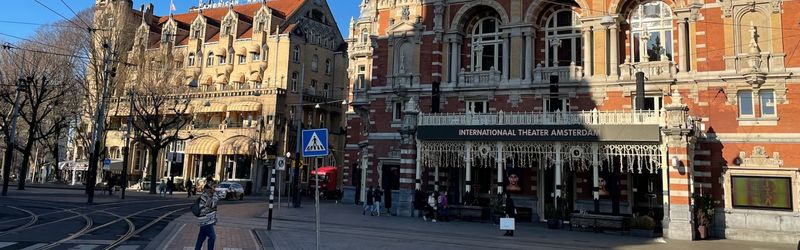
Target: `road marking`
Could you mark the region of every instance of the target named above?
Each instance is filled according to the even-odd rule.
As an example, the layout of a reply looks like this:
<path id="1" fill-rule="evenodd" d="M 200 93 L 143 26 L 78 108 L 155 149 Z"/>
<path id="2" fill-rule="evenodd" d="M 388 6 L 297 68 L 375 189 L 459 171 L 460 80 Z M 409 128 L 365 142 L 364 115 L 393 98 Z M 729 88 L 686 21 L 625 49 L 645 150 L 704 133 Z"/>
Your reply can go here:
<path id="1" fill-rule="evenodd" d="M 100 246 L 101 245 L 91 245 L 86 244 L 82 245 L 78 245 L 74 247 L 70 248 L 70 250 L 91 250 L 96 248 Z"/>
<path id="2" fill-rule="evenodd" d="M 242 248 L 223 248 L 223 250 L 242 250 Z"/>
<path id="3" fill-rule="evenodd" d="M 22 249 L 20 250 L 31 250 L 39 248 L 48 244 L 44 243 L 38 243 L 33 245 L 32 245 Z"/>
<path id="4" fill-rule="evenodd" d="M 2 248 L 17 244 L 17 242 L 0 242 L 0 248 Z"/>
<path id="5" fill-rule="evenodd" d="M 138 250 L 140 246 L 141 245 L 123 245 L 118 247 L 114 250 Z"/>

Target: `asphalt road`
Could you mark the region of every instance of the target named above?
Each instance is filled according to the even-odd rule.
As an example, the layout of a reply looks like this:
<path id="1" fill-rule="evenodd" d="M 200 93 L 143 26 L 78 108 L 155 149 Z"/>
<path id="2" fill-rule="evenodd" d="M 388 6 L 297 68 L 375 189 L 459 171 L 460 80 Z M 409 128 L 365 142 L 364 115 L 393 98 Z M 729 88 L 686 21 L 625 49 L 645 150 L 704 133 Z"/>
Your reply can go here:
<path id="1" fill-rule="evenodd" d="M 170 221 L 187 212 L 193 199 L 185 199 L 185 193 L 164 198 L 154 195 L 129 191 L 125 200 L 106 194 L 98 194 L 93 205 L 86 204 L 86 196 L 79 190 L 44 189 L 30 188 L 24 191 L 10 190 L 10 196 L 0 198 L 0 249 L 143 249 Z"/>

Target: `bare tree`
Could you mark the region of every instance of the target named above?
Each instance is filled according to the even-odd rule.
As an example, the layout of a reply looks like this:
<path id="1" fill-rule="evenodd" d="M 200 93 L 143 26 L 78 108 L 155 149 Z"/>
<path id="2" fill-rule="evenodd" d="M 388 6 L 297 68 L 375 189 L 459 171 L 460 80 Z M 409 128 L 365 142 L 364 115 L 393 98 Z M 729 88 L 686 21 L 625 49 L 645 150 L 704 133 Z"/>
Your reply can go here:
<path id="1" fill-rule="evenodd" d="M 148 171 L 150 186 L 149 194 L 156 194 L 156 189 L 158 158 L 159 154 L 174 141 L 190 139 L 183 130 L 193 121 L 190 113 L 190 100 L 187 87 L 182 82 L 183 77 L 179 71 L 174 69 L 172 60 L 166 58 L 162 62 L 154 61 L 138 66 L 138 74 L 133 78 L 136 86 L 132 87 L 134 97 L 132 114 L 134 119 L 133 126 L 138 135 L 136 140 L 149 149 L 149 167 Z"/>

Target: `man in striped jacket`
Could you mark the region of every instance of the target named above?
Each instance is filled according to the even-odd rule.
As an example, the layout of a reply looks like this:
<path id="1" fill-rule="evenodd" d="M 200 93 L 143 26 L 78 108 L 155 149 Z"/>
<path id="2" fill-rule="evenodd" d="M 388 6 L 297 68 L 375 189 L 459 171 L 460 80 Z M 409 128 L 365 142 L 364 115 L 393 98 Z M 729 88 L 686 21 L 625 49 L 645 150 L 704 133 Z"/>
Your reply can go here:
<path id="1" fill-rule="evenodd" d="M 208 245 L 207 249 L 213 250 L 216 237 L 214 226 L 217 221 L 217 205 L 219 197 L 210 183 L 205 185 L 204 185 L 199 204 L 201 209 L 201 212 L 198 221 L 200 228 L 197 239 L 195 249 L 200 250 L 204 242 L 208 237 Z"/>

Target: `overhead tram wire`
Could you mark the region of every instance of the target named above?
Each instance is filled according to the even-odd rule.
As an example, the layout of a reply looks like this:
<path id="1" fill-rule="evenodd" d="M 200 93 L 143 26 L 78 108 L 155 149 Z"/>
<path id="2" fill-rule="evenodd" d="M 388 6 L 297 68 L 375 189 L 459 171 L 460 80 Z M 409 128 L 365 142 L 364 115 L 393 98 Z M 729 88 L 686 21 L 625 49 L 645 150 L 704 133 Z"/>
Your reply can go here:
<path id="1" fill-rule="evenodd" d="M 38 44 L 44 46 L 51 48 L 57 49 L 63 51 L 70 51 L 70 50 L 60 47 L 50 44 L 44 43 L 39 41 L 26 38 L 9 34 L 1 32 L 0 31 L 0 35 L 9 37 L 24 41 L 25 41 Z"/>
<path id="2" fill-rule="evenodd" d="M 23 22 L 22 21 L 2 20 L 0 20 L 0 23 L 17 24 L 23 25 L 40 26 L 64 27 L 65 28 L 76 28 L 75 26 L 71 25 L 66 25 L 55 23 L 50 24 L 44 23 Z M 81 29 L 85 29 L 82 26 Z"/>
<path id="3" fill-rule="evenodd" d="M 85 28 L 90 32 L 93 32 L 94 29 L 90 25 L 86 27 L 84 27 L 76 23 L 75 22 L 75 21 L 66 17 L 60 13 L 56 11 L 50 7 L 46 5 L 39 0 L 34 0 L 35 2 L 49 10 L 55 14 L 59 16 L 63 19 L 69 22 L 78 27 Z"/>
<path id="4" fill-rule="evenodd" d="M 60 0 L 62 4 L 63 4 L 74 14 L 76 19 L 77 19 L 83 23 L 88 27 L 91 29 L 92 25 L 91 25 L 85 21 L 80 16 L 74 9 L 63 0 Z"/>

